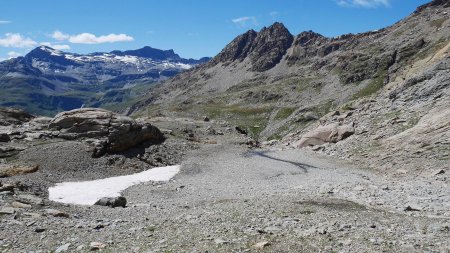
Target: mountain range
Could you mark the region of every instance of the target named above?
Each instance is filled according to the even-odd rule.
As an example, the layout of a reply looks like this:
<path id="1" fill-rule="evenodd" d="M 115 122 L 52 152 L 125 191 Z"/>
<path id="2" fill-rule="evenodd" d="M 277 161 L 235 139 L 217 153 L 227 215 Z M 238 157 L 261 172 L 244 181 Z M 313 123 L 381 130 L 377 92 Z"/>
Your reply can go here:
<path id="1" fill-rule="evenodd" d="M 273 141 L 296 147 L 312 141 L 338 133 L 336 126 L 344 127 L 355 134 L 343 142 L 334 145 L 318 147 L 323 152 L 356 161 L 369 161 L 370 166 L 385 168 L 399 164 L 416 167 L 439 166 L 439 162 L 448 159 L 450 140 L 450 17 L 450 2 L 446 0 L 435 0 L 417 8 L 415 12 L 391 26 L 379 30 L 356 34 L 347 34 L 330 38 L 312 31 L 306 31 L 294 36 L 282 23 L 276 23 L 259 31 L 250 30 L 236 38 L 209 62 L 184 72 L 150 89 L 139 101 L 128 108 L 127 113 L 136 117 L 149 117 L 162 116 L 201 119 L 205 117 L 237 126 L 259 141 Z"/>
<path id="2" fill-rule="evenodd" d="M 84 104 L 97 107 L 110 105 L 133 99 L 135 91 L 156 82 L 161 81 L 209 60 L 207 57 L 198 60 L 182 58 L 172 50 L 163 50 L 147 47 L 135 50 L 121 51 L 113 51 L 109 53 L 94 53 L 85 55 L 68 53 L 45 46 L 39 46 L 24 56 L 0 62 L 0 88 L 3 92 L 0 96 L 0 105 L 19 107 L 38 114 L 53 114 L 58 111 L 79 108 Z"/>

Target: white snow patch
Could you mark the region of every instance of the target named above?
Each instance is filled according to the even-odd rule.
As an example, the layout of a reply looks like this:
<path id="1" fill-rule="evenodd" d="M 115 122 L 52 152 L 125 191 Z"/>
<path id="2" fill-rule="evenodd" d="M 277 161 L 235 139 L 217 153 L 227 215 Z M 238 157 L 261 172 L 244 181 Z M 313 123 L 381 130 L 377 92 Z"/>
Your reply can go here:
<path id="1" fill-rule="evenodd" d="M 119 61 L 127 63 L 136 64 L 139 62 L 139 58 L 138 58 L 134 56 L 130 56 L 126 55 L 127 56 L 115 56 L 115 59 Z"/>
<path id="2" fill-rule="evenodd" d="M 181 68 L 186 70 L 192 68 L 192 65 L 180 63 L 177 63 L 176 65 Z"/>
<path id="3" fill-rule="evenodd" d="M 54 187 L 49 187 L 49 200 L 62 203 L 70 204 L 89 205 L 93 205 L 100 199 L 104 197 L 118 197 L 122 191 L 134 185 L 150 181 L 168 181 L 180 171 L 180 165 L 176 165 L 174 166 L 158 167 L 142 172 L 130 175 L 113 177 L 90 181 L 57 183 Z"/>

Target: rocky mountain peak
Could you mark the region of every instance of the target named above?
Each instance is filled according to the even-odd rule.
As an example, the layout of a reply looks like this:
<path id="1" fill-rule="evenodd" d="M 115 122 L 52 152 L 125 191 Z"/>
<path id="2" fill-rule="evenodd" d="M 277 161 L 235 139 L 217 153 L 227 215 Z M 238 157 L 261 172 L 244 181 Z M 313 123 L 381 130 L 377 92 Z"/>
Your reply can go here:
<path id="1" fill-rule="evenodd" d="M 288 29 L 283 25 L 285 24 L 278 22 L 276 22 L 271 25 L 272 26 L 267 27 L 263 27 L 261 31 L 261 33 L 268 31 L 271 33 L 280 33 L 278 34 L 287 33 L 285 32 L 289 33 Z"/>
<path id="2" fill-rule="evenodd" d="M 286 53 L 287 49 L 291 46 L 294 39 L 293 35 L 292 35 L 282 23 L 277 22 L 270 26 L 271 27 L 264 28 L 259 32 L 253 44 L 251 51 L 250 58 L 252 62 L 252 70 L 260 72 L 270 69 L 280 62 L 282 58 Z"/>
<path id="3" fill-rule="evenodd" d="M 252 64 L 251 70 L 261 72 L 271 68 L 278 64 L 287 50 L 292 44 L 294 37 L 286 28 L 282 23 L 277 22 L 268 27 L 264 27 L 260 32 L 250 30 L 243 34 L 238 36 L 221 51 L 211 62 L 211 64 L 216 64 L 221 63 L 228 64 L 232 62 L 238 61 L 240 62 L 249 57 Z"/>
<path id="4" fill-rule="evenodd" d="M 76 65 L 78 64 L 74 62 L 65 58 L 65 53 L 63 51 L 57 50 L 47 46 L 39 46 L 31 51 L 27 54 L 26 54 L 24 58 L 25 62 L 31 63 L 34 60 L 57 63 L 63 65 Z"/>
<path id="5" fill-rule="evenodd" d="M 39 46 L 29 52 L 26 56 L 27 57 L 36 57 L 52 55 L 61 55 L 62 53 L 62 51 L 54 49 L 50 47 L 46 46 Z"/>
<path id="6" fill-rule="evenodd" d="M 326 38 L 322 35 L 318 33 L 316 33 L 312 31 L 305 31 L 301 33 L 295 38 L 294 45 L 306 46 L 313 43 L 318 40 L 320 39 L 324 39 Z"/>
<path id="7" fill-rule="evenodd" d="M 212 64 L 224 63 L 228 63 L 236 61 L 241 61 L 245 59 L 248 55 L 255 39 L 257 35 L 257 32 L 253 30 L 250 30 L 245 33 L 237 37 L 231 42 L 212 60 Z"/>

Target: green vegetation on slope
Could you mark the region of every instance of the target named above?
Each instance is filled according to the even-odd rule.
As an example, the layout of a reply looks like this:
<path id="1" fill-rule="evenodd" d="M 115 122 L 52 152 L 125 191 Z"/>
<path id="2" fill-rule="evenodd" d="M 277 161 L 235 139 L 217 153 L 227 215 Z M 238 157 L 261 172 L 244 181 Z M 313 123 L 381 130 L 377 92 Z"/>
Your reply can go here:
<path id="1" fill-rule="evenodd" d="M 353 99 L 356 99 L 372 95 L 378 91 L 384 86 L 384 82 L 387 76 L 387 72 L 388 71 L 384 70 L 378 73 L 377 77 L 371 80 L 369 84 L 357 92 L 353 95 Z"/>
<path id="2" fill-rule="evenodd" d="M 297 109 L 294 107 L 287 107 L 279 109 L 274 119 L 277 120 L 282 120 L 287 118 Z"/>

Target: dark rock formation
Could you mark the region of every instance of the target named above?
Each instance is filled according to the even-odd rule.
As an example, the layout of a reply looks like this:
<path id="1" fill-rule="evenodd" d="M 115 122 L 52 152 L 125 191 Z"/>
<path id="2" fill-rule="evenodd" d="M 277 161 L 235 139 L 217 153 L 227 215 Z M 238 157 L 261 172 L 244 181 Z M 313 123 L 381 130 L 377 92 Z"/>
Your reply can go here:
<path id="1" fill-rule="evenodd" d="M 292 44 L 294 38 L 290 32 L 285 28 L 283 24 L 277 22 L 269 27 L 265 27 L 259 32 L 255 32 L 254 30 L 250 30 L 236 38 L 222 50 L 223 51 L 211 61 L 212 66 L 221 63 L 228 64 L 232 62 L 238 61 L 240 62 L 249 57 L 252 64 L 251 70 L 254 71 L 260 72 L 268 70 L 272 68 L 281 61 L 282 57 L 286 54 L 287 50 Z"/>
<path id="2" fill-rule="evenodd" d="M 285 28 L 283 24 L 276 22 L 271 26 L 267 28 L 263 28 L 258 34 L 253 44 L 251 51 L 250 58 L 252 62 L 252 70 L 260 72 L 270 69 L 280 62 L 282 58 L 286 53 L 287 49 L 292 45 L 294 38 L 290 32 Z"/>
<path id="3" fill-rule="evenodd" d="M 0 108 L 0 125 L 7 126 L 13 124 L 21 124 L 25 122 L 30 121 L 34 116 L 20 109 L 12 108 Z"/>
<path id="4" fill-rule="evenodd" d="M 106 206 L 113 207 L 111 208 L 118 207 L 126 207 L 127 199 L 121 196 L 118 197 L 106 197 L 102 198 L 95 203 L 95 205 Z"/>
<path id="5" fill-rule="evenodd" d="M 10 138 L 8 134 L 4 133 L 0 133 L 0 142 L 9 142 L 10 140 Z"/>
<path id="6" fill-rule="evenodd" d="M 252 47 L 254 41 L 257 36 L 257 32 L 250 30 L 245 33 L 237 37 L 222 50 L 210 63 L 214 65 L 220 63 L 229 63 L 235 61 L 243 61 L 248 55 Z"/>

